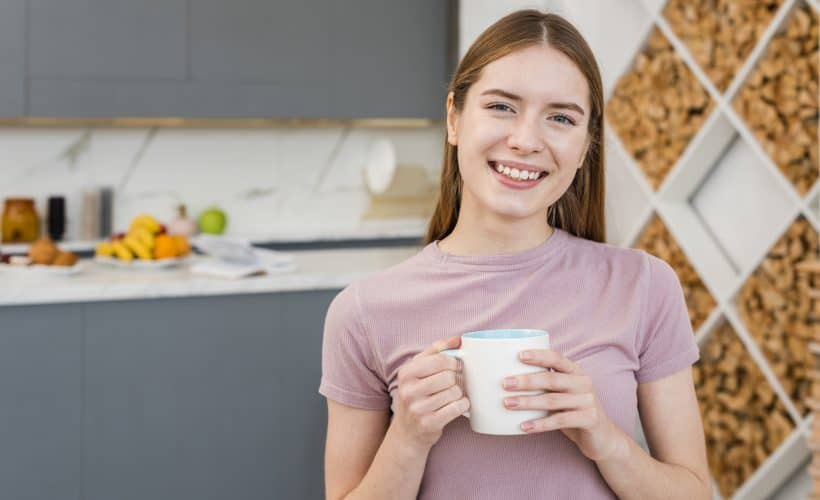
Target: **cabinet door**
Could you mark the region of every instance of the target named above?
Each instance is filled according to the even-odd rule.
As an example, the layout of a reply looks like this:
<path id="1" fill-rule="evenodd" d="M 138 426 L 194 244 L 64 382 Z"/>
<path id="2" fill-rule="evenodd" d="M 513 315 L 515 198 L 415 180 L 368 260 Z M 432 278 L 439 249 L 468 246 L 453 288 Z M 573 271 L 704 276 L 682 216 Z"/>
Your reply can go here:
<path id="1" fill-rule="evenodd" d="M 324 320 L 329 305 L 339 290 L 296 292 L 281 294 L 282 320 L 275 334 L 280 339 L 278 361 L 276 367 L 276 378 L 279 382 L 277 399 L 288 403 L 278 406 L 277 421 L 283 425 L 277 429 L 277 441 L 285 452 L 283 456 L 288 462 L 279 464 L 275 470 L 276 481 L 284 487 L 279 498 L 318 499 L 324 498 L 324 444 L 326 435 L 327 409 L 325 398 L 318 392 L 321 375 L 321 357 Z"/>
<path id="2" fill-rule="evenodd" d="M 0 117 L 17 117 L 25 115 L 25 0 L 5 0 L 0 3 Z"/>
<path id="3" fill-rule="evenodd" d="M 322 459 L 325 418 L 322 397 L 317 393 L 322 331 L 317 329 L 329 301 L 325 295 L 266 294 L 89 304 L 87 308 L 84 477 L 86 499 L 198 499 L 323 498 Z"/>
<path id="4" fill-rule="evenodd" d="M 449 68 L 448 40 L 449 2 L 444 0 L 391 1 L 375 0 L 349 0 L 344 2 L 331 2 L 332 19 L 331 34 L 331 79 L 333 83 L 331 97 L 334 117 L 402 117 L 439 119 L 443 117 Z"/>
<path id="5" fill-rule="evenodd" d="M 99 303 L 87 305 L 84 437 L 84 480 L 86 499 L 237 499 L 276 498 L 277 487 L 271 475 L 279 452 L 274 438 L 276 408 L 281 402 L 275 400 L 275 367 L 278 339 L 272 334 L 279 317 L 279 304 L 272 295 L 235 296 Z"/>
<path id="6" fill-rule="evenodd" d="M 186 0 L 29 0 L 30 6 L 28 29 L 30 114 L 60 116 L 96 116 L 145 115 L 144 108 L 151 109 L 153 100 L 173 101 L 179 94 L 179 88 L 187 77 L 187 19 Z"/>
<path id="7" fill-rule="evenodd" d="M 328 75 L 330 14 L 327 7 L 330 0 L 308 0 L 296 2 L 272 2 L 268 0 L 199 0 L 191 4 L 190 30 L 191 50 L 190 59 L 193 97 L 207 107 L 211 116 L 236 116 L 319 117 L 326 116 L 329 109 L 329 86 Z"/>
<path id="8" fill-rule="evenodd" d="M 51 305 L 47 306 L 0 306 L 0 405 L 0 498 L 40 500 L 65 499 L 81 500 L 81 485 L 82 385 L 82 343 L 83 321 L 81 305 Z"/>

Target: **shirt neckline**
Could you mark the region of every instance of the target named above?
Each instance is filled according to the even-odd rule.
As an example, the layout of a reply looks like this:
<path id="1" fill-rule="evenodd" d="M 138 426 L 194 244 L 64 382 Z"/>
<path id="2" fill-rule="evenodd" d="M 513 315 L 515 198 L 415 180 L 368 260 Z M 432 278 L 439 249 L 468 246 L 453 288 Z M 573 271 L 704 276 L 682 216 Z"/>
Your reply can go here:
<path id="1" fill-rule="evenodd" d="M 568 235 L 565 231 L 559 228 L 553 228 L 553 233 L 549 238 L 537 246 L 530 249 L 512 254 L 484 255 L 479 256 L 450 254 L 440 249 L 438 245 L 440 240 L 435 240 L 426 245 L 422 253 L 439 265 L 443 265 L 450 269 L 458 268 L 480 270 L 506 270 L 524 267 L 536 262 L 540 262 L 558 252 L 565 245 Z"/>

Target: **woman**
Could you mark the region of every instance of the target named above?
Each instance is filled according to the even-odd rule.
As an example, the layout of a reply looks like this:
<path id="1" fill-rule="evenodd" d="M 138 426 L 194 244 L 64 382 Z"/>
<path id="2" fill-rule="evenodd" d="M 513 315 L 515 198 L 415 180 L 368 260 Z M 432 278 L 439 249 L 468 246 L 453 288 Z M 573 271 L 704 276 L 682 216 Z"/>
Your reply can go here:
<path id="1" fill-rule="evenodd" d="M 452 80 L 447 99 L 447 129 L 441 191 L 423 249 L 407 261 L 346 287 L 333 301 L 326 316 L 321 391 L 329 400 L 325 466 L 327 498 L 424 499 L 626 498 L 710 498 L 703 432 L 690 370 L 698 354 L 679 281 L 669 265 L 639 250 L 612 247 L 604 243 L 603 107 L 602 84 L 594 57 L 580 34 L 562 17 L 529 10 L 513 13 L 488 28 L 467 51 Z M 472 432 L 462 414 L 470 405 L 456 381 L 459 365 L 439 351 L 460 346 L 460 333 L 493 328 L 536 328 L 550 331 L 552 349 L 522 353 L 522 362 L 545 368 L 533 376 L 512 376 L 503 383 L 507 389 L 548 391 L 541 395 L 505 399 L 507 409 L 550 409 L 548 417 L 523 424 L 524 436 L 491 436 Z M 653 455 L 648 455 L 632 439 L 638 413 Z"/>

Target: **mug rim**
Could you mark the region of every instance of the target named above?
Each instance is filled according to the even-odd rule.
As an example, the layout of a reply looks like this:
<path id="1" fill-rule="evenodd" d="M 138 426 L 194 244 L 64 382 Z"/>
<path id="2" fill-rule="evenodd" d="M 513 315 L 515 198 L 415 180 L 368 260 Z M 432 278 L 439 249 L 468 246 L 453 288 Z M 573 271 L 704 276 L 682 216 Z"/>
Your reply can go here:
<path id="1" fill-rule="evenodd" d="M 509 340 L 528 339 L 542 337 L 549 337 L 549 333 L 545 330 L 533 329 L 507 328 L 496 329 L 472 331 L 462 335 L 462 339 L 477 340 Z"/>

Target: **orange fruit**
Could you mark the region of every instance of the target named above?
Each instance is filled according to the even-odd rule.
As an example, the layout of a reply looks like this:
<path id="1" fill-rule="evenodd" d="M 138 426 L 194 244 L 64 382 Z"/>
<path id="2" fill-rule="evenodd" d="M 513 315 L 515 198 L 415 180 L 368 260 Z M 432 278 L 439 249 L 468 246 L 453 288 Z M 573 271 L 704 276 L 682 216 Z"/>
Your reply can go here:
<path id="1" fill-rule="evenodd" d="M 182 235 L 173 235 L 172 238 L 173 238 L 177 248 L 177 256 L 184 256 L 190 253 L 190 246 L 186 237 Z"/>
<path id="2" fill-rule="evenodd" d="M 177 245 L 173 237 L 166 234 L 161 234 L 156 237 L 154 251 L 154 257 L 157 259 L 172 258 L 177 257 Z"/>

